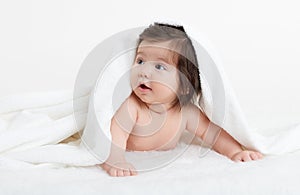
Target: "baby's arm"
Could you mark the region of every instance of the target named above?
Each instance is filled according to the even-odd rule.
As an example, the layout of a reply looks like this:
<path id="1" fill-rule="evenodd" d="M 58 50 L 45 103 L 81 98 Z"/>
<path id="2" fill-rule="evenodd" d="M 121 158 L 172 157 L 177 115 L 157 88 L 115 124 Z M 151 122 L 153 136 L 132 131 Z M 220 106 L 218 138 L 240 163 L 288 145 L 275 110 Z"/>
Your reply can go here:
<path id="1" fill-rule="evenodd" d="M 214 144 L 213 145 L 213 149 L 221 154 L 225 155 L 229 158 L 234 161 L 239 161 L 243 162 L 248 161 L 261 159 L 263 156 L 260 152 L 249 150 L 243 150 L 241 144 L 238 142 L 224 130 L 220 129 L 219 135 L 216 139 Z M 214 124 L 213 123 L 217 128 L 221 128 Z"/>
<path id="2" fill-rule="evenodd" d="M 114 116 L 111 121 L 111 130 L 110 128 L 112 138 L 112 142 L 111 147 L 110 154 L 107 160 L 101 166 L 109 175 L 114 176 L 129 176 L 137 174 L 134 167 L 130 163 L 126 162 L 125 155 L 127 140 L 133 127 L 135 123 L 136 115 L 137 117 L 136 107 L 129 97 L 120 107 Z"/>
<path id="3" fill-rule="evenodd" d="M 195 106 L 190 106 L 188 112 L 187 124 L 186 129 L 193 133 L 194 133 L 206 143 L 212 146 L 213 149 L 219 153 L 226 156 L 232 160 L 237 161 L 245 161 L 256 160 L 262 158 L 262 154 L 258 152 L 249 150 L 243 150 L 241 144 L 238 142 L 223 129 L 209 120 L 205 114 L 203 114 L 201 110 Z M 197 116 L 199 120 L 195 120 L 195 116 Z"/>

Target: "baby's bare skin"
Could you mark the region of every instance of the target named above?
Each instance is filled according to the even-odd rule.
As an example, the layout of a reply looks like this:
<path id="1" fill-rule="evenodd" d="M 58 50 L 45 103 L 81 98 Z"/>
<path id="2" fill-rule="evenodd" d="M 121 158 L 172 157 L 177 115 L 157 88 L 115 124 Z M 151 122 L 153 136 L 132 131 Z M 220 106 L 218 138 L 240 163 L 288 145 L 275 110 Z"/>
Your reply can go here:
<path id="1" fill-rule="evenodd" d="M 133 128 L 128 138 L 127 143 L 127 149 L 137 151 L 162 150 L 168 150 L 174 148 L 180 137 L 182 132 L 185 128 L 186 124 L 186 119 L 182 117 L 183 113 L 182 112 L 172 110 L 160 112 L 156 112 L 145 107 L 146 106 L 142 107 L 137 104 L 137 109 L 138 111 L 136 124 Z"/>
<path id="2" fill-rule="evenodd" d="M 126 162 L 123 152 L 126 150 L 139 151 L 162 150 L 168 150 L 175 147 L 186 125 L 186 119 L 181 116 L 184 116 L 182 112 L 172 109 L 165 111 L 159 106 L 154 110 L 150 109 L 145 106 L 141 106 L 132 94 L 121 106 L 112 120 L 111 128 L 111 132 L 115 140 L 121 140 L 125 138 L 128 141 L 124 141 L 117 147 L 118 144 L 112 144 L 111 154 L 106 163 L 102 164 L 102 168 L 108 172 L 112 176 L 120 176 L 137 175 L 132 165 Z M 127 129 L 133 129 L 129 132 Z M 118 165 L 114 163 L 118 161 Z"/>
<path id="3" fill-rule="evenodd" d="M 171 109 L 164 112 L 156 112 L 146 107 L 139 104 L 135 98 L 131 95 L 122 105 L 115 116 L 112 120 L 111 129 L 113 140 L 111 152 L 110 156 L 106 162 L 100 166 L 111 176 L 129 176 L 138 175 L 133 165 L 127 162 L 124 157 L 124 152 L 127 150 L 139 151 L 162 150 L 168 150 L 175 147 L 183 131 L 187 130 L 207 143 L 213 145 L 213 149 L 222 154 L 235 161 L 247 161 L 260 159 L 262 156 L 259 152 L 244 150 L 242 149 L 241 145 L 222 129 L 210 122 L 208 118 L 201 112 L 199 108 L 194 105 L 190 104 L 182 108 L 181 110 Z M 130 132 L 123 127 L 131 128 L 128 127 L 128 120 L 132 125 L 132 129 Z"/>

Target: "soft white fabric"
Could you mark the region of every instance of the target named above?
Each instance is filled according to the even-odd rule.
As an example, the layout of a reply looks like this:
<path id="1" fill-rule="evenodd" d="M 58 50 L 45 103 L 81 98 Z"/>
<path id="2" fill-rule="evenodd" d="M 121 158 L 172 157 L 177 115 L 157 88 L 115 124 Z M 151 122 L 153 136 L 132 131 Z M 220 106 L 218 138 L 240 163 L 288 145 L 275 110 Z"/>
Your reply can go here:
<path id="1" fill-rule="evenodd" d="M 58 91 L 22 94 L 4 97 L 0 98 L 0 155 L 33 163 L 58 163 L 82 166 L 98 164 L 107 158 L 110 148 L 110 120 L 117 108 L 130 93 L 128 74 L 132 61 L 134 49 L 131 49 L 113 60 L 107 59 L 109 63 L 102 72 L 96 83 L 92 81 L 85 86 L 86 91 L 82 90 L 74 100 L 72 91 Z M 300 136 L 300 123 L 279 130 L 268 136 L 263 136 L 249 126 L 240 108 L 233 91 L 227 79 L 221 64 L 209 47 L 209 45 L 200 39 L 193 42 L 197 54 L 203 91 L 203 96 L 200 102 L 200 106 L 210 119 L 224 129 L 246 147 L 258 150 L 265 154 L 280 154 L 300 150 L 300 144 L 297 140 Z M 104 45 L 107 53 L 135 47 L 136 41 L 133 37 L 137 37 L 139 31 L 129 32 L 113 41 L 119 43 L 123 41 L 119 48 L 116 44 L 111 47 Z M 57 144 L 84 128 L 82 142 L 71 144 Z M 145 160 L 151 158 L 146 155 Z M 170 157 L 166 162 L 173 159 Z M 152 154 L 157 158 L 157 154 Z"/>
<path id="2" fill-rule="evenodd" d="M 0 103 L 1 107 L 0 134 L 0 153 L 2 157 L 35 163 L 59 163 L 80 166 L 84 166 L 87 160 L 89 165 L 98 163 L 87 151 L 84 147 L 80 147 L 79 143 L 59 144 L 58 143 L 74 134 L 84 127 L 86 119 L 86 115 L 88 96 L 83 96 L 76 100 L 77 106 L 82 109 L 80 114 L 77 114 L 77 123 L 75 122 L 73 112 L 73 94 L 71 90 L 61 90 L 46 92 L 21 94 L 16 96 L 8 96 L 1 98 Z"/>
<path id="3" fill-rule="evenodd" d="M 258 161 L 243 163 L 235 163 L 221 155 L 213 151 L 209 152 L 204 158 L 198 158 L 199 145 L 191 145 L 185 153 L 170 164 L 162 168 L 147 172 L 139 172 L 137 176 L 133 177 L 123 177 L 113 178 L 100 168 L 95 166 L 81 167 L 70 166 L 52 163 L 34 164 L 34 165 L 20 161 L 5 158 L 0 158 L 0 194 L 11 195 L 21 194 L 26 195 L 38 194 L 49 195 L 55 194 L 60 195 L 70 194 L 75 195 L 121 194 L 208 194 L 237 195 L 243 194 L 256 195 L 279 195 L 283 194 L 290 195 L 298 195 L 300 191 L 298 186 L 300 173 L 299 165 L 300 161 L 300 152 L 275 156 L 267 156 L 263 159 Z"/>

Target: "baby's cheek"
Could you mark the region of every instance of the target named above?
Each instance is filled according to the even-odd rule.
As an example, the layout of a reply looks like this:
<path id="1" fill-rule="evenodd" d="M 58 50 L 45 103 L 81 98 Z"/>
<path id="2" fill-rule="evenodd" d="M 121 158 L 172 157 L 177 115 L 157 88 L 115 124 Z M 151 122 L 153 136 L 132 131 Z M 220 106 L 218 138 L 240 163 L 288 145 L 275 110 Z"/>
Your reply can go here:
<path id="1" fill-rule="evenodd" d="M 177 91 L 178 87 L 179 86 L 178 81 L 175 75 L 167 75 L 169 74 L 165 75 L 162 77 L 156 80 L 159 80 L 161 84 L 170 89 L 175 93 Z"/>
<path id="2" fill-rule="evenodd" d="M 130 77 L 130 83 L 131 87 L 133 90 L 138 87 L 138 78 L 136 72 L 131 72 Z"/>

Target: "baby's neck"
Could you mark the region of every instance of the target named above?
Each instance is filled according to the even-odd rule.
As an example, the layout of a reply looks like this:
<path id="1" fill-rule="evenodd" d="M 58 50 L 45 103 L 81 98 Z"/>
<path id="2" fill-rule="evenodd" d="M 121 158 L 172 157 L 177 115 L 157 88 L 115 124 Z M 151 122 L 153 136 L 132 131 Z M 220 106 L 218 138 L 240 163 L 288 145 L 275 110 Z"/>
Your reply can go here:
<path id="1" fill-rule="evenodd" d="M 174 106 L 168 105 L 170 106 L 167 106 L 163 104 L 150 104 L 152 105 L 148 105 L 148 109 L 153 112 L 159 114 L 165 114 L 170 111 L 173 110 Z"/>

